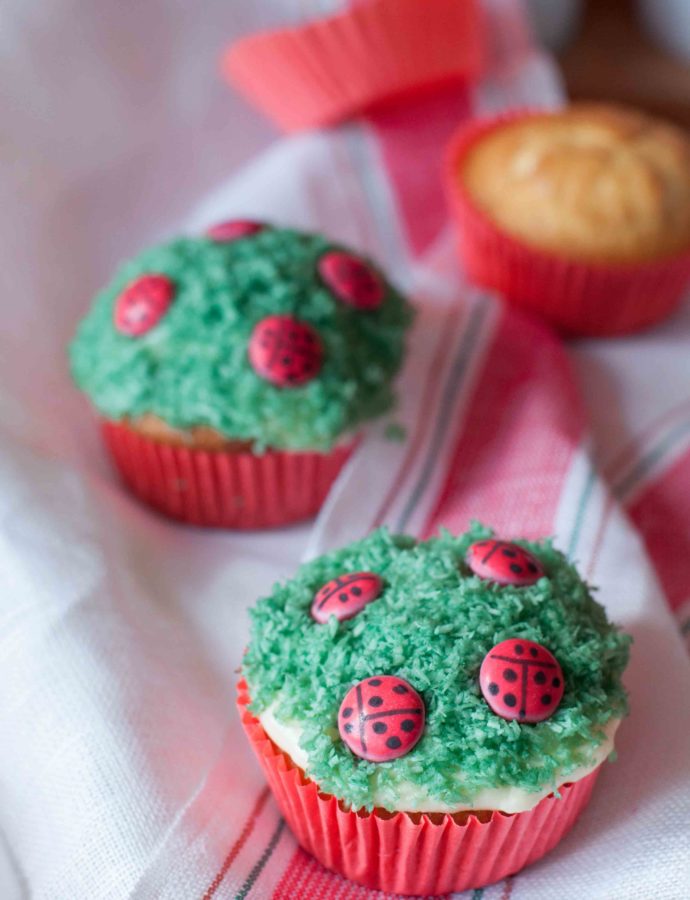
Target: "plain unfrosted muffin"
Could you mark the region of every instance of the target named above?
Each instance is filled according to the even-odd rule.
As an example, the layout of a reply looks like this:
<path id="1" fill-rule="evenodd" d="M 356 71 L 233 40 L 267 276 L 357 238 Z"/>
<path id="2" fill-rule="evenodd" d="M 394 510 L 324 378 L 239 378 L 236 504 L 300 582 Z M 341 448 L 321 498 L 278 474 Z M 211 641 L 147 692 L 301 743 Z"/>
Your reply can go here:
<path id="1" fill-rule="evenodd" d="M 556 113 L 531 114 L 493 129 L 478 140 L 463 160 L 458 174 L 471 198 L 499 227 L 536 248 L 570 258 L 591 262 L 624 263 L 662 259 L 690 248 L 690 139 L 678 128 L 634 110 L 610 105 L 576 104 Z"/>
<path id="2" fill-rule="evenodd" d="M 586 803 L 600 765 L 612 752 L 615 732 L 628 707 L 621 676 L 627 662 L 629 638 L 610 623 L 584 581 L 550 542 L 508 542 L 494 539 L 490 531 L 478 525 L 459 537 L 447 532 L 424 542 L 378 529 L 363 540 L 312 561 L 255 606 L 250 644 L 243 659 L 240 704 L 243 724 L 287 820 L 300 842 L 325 865 L 373 888 L 424 895 L 476 888 L 515 872 L 547 852 L 562 837 Z"/>

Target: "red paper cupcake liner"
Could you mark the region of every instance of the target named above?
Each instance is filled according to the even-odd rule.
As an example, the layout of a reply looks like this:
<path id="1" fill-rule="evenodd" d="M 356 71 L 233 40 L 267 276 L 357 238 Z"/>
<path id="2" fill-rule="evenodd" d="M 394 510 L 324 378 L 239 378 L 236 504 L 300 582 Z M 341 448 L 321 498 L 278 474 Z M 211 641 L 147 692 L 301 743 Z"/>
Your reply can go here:
<path id="1" fill-rule="evenodd" d="M 622 334 L 639 330 L 668 316 L 678 305 L 690 284 L 690 252 L 660 260 L 633 264 L 612 264 L 572 261 L 531 247 L 498 228 L 476 204 L 462 184 L 461 171 L 463 161 L 480 138 L 508 123 L 539 114 L 532 111 L 523 111 L 469 124 L 458 131 L 450 143 L 445 164 L 446 193 L 459 230 L 459 253 L 467 275 L 472 281 L 499 292 L 512 304 L 539 316 L 564 334 L 600 336 Z"/>
<path id="2" fill-rule="evenodd" d="M 250 700 L 244 680 L 238 684 L 238 707 L 244 729 L 285 819 L 300 844 L 326 867 L 369 888 L 401 894 L 434 895 L 478 888 L 505 878 L 539 859 L 554 847 L 570 829 L 587 803 L 599 772 L 599 767 L 583 779 L 560 787 L 561 799 L 549 795 L 527 812 L 510 814 L 494 811 L 486 822 L 472 814 L 463 816 L 373 812 L 355 812 L 344 809 L 333 795 L 324 794 L 269 738 L 257 719 L 247 709 Z"/>
<path id="3" fill-rule="evenodd" d="M 204 450 L 175 446 L 147 438 L 124 424 L 105 421 L 101 424 L 105 443 L 124 482 L 139 499 L 169 517 L 192 525 L 240 529 L 261 529 L 281 526 L 311 518 L 318 512 L 332 485 L 353 449 L 354 444 L 337 447 L 329 453 L 286 451 L 268 451 L 260 455 L 244 451 Z"/>
<path id="4" fill-rule="evenodd" d="M 233 84 L 280 126 L 288 131 L 334 123 L 369 108 L 377 102 L 455 78 L 472 78 L 480 71 L 482 55 L 480 8 L 476 0 L 369 0 L 343 12 L 299 27 L 260 33 L 239 41 L 228 50 L 222 64 L 224 74 Z"/>

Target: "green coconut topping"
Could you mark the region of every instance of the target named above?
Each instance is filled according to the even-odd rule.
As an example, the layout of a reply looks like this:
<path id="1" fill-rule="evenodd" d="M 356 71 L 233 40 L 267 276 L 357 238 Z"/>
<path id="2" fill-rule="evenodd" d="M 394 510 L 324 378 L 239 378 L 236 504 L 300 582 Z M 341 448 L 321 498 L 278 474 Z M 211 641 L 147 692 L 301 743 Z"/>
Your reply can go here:
<path id="1" fill-rule="evenodd" d="M 460 537 L 446 531 L 424 542 L 378 529 L 365 539 L 303 565 L 291 581 L 279 585 L 253 608 L 251 640 L 242 666 L 256 715 L 273 703 L 272 712 L 281 723 L 298 723 L 303 730 L 300 744 L 308 756 L 307 774 L 322 788 L 354 808 L 372 808 L 375 788 L 395 797 L 395 786 L 410 781 L 444 804 L 470 804 L 480 789 L 512 786 L 528 791 L 558 787 L 575 768 L 592 763 L 594 750 L 603 742 L 606 723 L 627 713 L 627 697 L 620 678 L 628 659 L 630 638 L 610 622 L 575 569 L 549 542 L 516 541 L 539 558 L 546 575 L 529 587 L 500 586 L 471 574 L 464 560 L 470 542 L 491 536 L 491 531 L 476 524 Z M 338 737 L 337 714 L 343 697 L 355 683 L 378 673 L 403 677 L 421 694 L 426 706 L 426 728 L 420 741 L 408 754 L 388 763 L 376 764 L 357 758 Z M 483 658 L 494 645 L 510 637 L 538 641 L 556 656 L 563 670 L 566 693 L 552 717 L 535 725 L 508 721 L 493 713 L 479 692 L 478 675 Z M 325 625 L 318 624 L 309 613 L 314 594 L 324 583 L 341 574 L 361 570 L 376 572 L 384 579 L 384 592 L 355 616 L 340 623 L 333 615 Z"/>
<path id="2" fill-rule="evenodd" d="M 394 403 L 391 381 L 402 361 L 404 335 L 412 316 L 410 304 L 380 275 L 386 292 L 379 308 L 361 311 L 334 296 L 318 275 L 317 264 L 324 252 L 345 249 L 322 236 L 268 227 L 256 234 L 224 243 L 205 237 L 182 238 L 146 251 L 122 267 L 110 284 L 96 298 L 91 311 L 81 323 L 70 349 L 72 376 L 104 417 L 115 421 L 153 414 L 179 430 L 206 425 L 230 439 L 254 441 L 258 451 L 265 447 L 326 450 L 366 420 L 386 412 Z M 317 330 L 324 349 L 324 364 L 316 377 L 299 387 L 280 388 L 259 376 L 250 365 L 247 349 L 251 333 L 258 322 L 269 315 L 293 315 Z M 136 338 L 116 331 L 113 318 L 117 297 L 134 279 L 145 274 L 166 274 L 175 284 L 175 298 L 165 315 L 151 330 Z"/>

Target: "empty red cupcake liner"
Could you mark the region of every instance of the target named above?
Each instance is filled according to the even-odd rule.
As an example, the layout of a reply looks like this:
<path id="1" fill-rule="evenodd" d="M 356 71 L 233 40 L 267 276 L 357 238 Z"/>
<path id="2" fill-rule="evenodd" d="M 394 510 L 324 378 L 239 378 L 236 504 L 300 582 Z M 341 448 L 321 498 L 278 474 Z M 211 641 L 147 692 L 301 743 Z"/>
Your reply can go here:
<path id="1" fill-rule="evenodd" d="M 539 859 L 554 847 L 570 829 L 589 800 L 600 766 L 582 780 L 560 787 L 560 800 L 552 794 L 542 800 L 532 810 L 516 814 L 493 813 L 485 823 L 470 813 L 461 824 L 451 815 L 431 816 L 420 814 L 350 811 L 345 809 L 333 795 L 324 794 L 269 738 L 257 719 L 247 710 L 250 701 L 245 680 L 238 684 L 238 706 L 244 730 L 261 765 L 284 818 L 302 847 L 326 867 L 369 888 L 401 894 L 434 895 L 478 888 L 505 878 Z"/>
<path id="2" fill-rule="evenodd" d="M 225 77 L 285 130 L 294 130 L 334 123 L 367 109 L 380 101 L 454 78 L 472 78 L 480 71 L 482 58 L 482 32 L 479 3 L 474 0 L 367 0 L 344 12 L 297 27 L 260 33 L 240 40 L 227 51 L 222 66 Z"/>
<path id="3" fill-rule="evenodd" d="M 531 110 L 506 114 L 487 121 L 480 121 L 461 127 L 450 143 L 446 158 L 445 171 L 446 192 L 459 232 L 459 255 L 469 278 L 476 283 L 499 292 L 512 304 L 539 316 L 561 332 L 573 335 L 607 336 L 636 331 L 663 319 L 675 310 L 690 285 L 690 252 L 661 260 L 631 264 L 594 264 L 569 260 L 531 247 L 498 228 L 476 204 L 462 184 L 461 171 L 463 161 L 479 139 L 507 123 L 538 114 Z"/>
<path id="4" fill-rule="evenodd" d="M 105 421 L 102 425 L 103 438 L 122 479 L 134 495 L 151 507 L 171 518 L 193 525 L 238 529 L 261 529 L 281 526 L 311 518 L 319 511 L 331 487 L 352 451 L 354 444 L 339 446 L 329 453 L 272 450 L 259 455 L 244 451 L 204 450 L 175 446 L 147 438 L 124 424 Z"/>

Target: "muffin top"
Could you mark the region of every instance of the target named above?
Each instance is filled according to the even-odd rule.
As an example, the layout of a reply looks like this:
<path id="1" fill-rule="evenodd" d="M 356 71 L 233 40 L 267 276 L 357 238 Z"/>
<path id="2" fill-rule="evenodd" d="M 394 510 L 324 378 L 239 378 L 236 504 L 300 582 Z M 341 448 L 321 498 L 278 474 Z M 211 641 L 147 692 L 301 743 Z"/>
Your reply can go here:
<path id="1" fill-rule="evenodd" d="M 559 112 L 526 115 L 492 129 L 474 143 L 461 164 L 460 178 L 473 200 L 501 228 L 530 245 L 565 257 L 604 263 L 632 263 L 658 259 L 690 249 L 690 139 L 678 128 L 633 110 L 607 105 L 575 104 Z"/>
<path id="2" fill-rule="evenodd" d="M 73 377 L 105 419 L 138 423 L 153 432 L 169 429 L 217 435 L 228 441 L 249 441 L 256 451 L 268 448 L 327 450 L 364 421 L 388 410 L 393 404 L 392 380 L 401 365 L 405 332 L 412 318 L 412 308 L 372 263 L 319 235 L 235 220 L 215 227 L 202 237 L 184 237 L 145 251 L 120 269 L 111 283 L 98 295 L 69 348 Z"/>
<path id="3" fill-rule="evenodd" d="M 365 539 L 304 565 L 290 582 L 278 585 L 253 608 L 251 638 L 242 668 L 252 702 L 250 707 L 270 736 L 323 789 L 353 808 L 438 811 L 497 808 L 509 812 L 529 808 L 565 781 L 584 775 L 612 751 L 612 735 L 628 707 L 620 676 L 627 662 L 629 638 L 607 621 L 606 615 L 572 565 L 548 542 L 493 542 L 491 532 L 477 524 L 460 537 L 446 532 L 424 542 L 378 529 Z"/>

